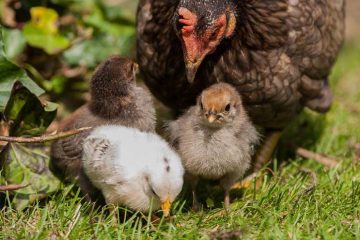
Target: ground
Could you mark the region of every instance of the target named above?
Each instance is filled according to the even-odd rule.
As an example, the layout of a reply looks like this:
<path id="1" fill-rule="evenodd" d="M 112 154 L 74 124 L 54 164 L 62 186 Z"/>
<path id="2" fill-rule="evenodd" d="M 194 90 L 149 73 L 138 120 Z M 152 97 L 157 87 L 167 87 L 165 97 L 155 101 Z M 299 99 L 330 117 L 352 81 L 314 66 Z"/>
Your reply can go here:
<path id="1" fill-rule="evenodd" d="M 176 217 L 169 222 L 163 222 L 155 225 L 146 222 L 147 216 L 135 215 L 127 211 L 117 224 L 112 224 L 112 218 L 107 213 L 106 208 L 94 210 L 92 205 L 82 203 L 80 198 L 72 191 L 70 186 L 64 186 L 63 190 L 46 201 L 37 204 L 22 212 L 18 212 L 10 207 L 0 210 L 0 239 L 108 239 L 112 238 L 127 239 L 243 239 L 355 239 L 360 237 L 360 149 L 355 146 L 360 140 L 360 54 L 360 31 L 357 22 L 360 16 L 360 5 L 358 1 L 349 1 L 348 7 L 347 40 L 331 76 L 331 84 L 334 94 L 334 104 L 330 112 L 325 116 L 306 111 L 284 133 L 280 149 L 275 157 L 273 165 L 269 166 L 272 170 L 265 169 L 261 171 L 258 178 L 262 183 L 258 189 L 254 184 L 245 190 L 233 192 L 232 210 L 227 214 L 218 203 L 222 195 L 217 191 L 203 190 L 204 211 L 196 213 L 189 211 L 184 198 L 177 202 L 173 212 Z M 312 160 L 292 156 L 289 147 L 294 144 L 335 157 L 339 163 L 336 168 L 329 168 Z"/>

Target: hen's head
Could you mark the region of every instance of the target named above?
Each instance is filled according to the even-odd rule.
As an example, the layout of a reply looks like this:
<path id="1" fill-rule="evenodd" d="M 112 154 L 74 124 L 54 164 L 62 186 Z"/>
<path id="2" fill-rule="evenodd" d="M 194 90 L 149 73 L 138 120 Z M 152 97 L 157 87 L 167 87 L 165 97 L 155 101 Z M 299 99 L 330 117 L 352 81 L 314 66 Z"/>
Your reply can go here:
<path id="1" fill-rule="evenodd" d="M 185 60 L 187 78 L 189 82 L 193 82 L 198 68 L 206 56 L 216 50 L 216 48 L 224 38 L 228 38 L 232 36 L 236 27 L 236 6 L 229 0 L 180 0 L 180 2 L 175 13 L 174 22 L 175 30 L 181 41 Z"/>

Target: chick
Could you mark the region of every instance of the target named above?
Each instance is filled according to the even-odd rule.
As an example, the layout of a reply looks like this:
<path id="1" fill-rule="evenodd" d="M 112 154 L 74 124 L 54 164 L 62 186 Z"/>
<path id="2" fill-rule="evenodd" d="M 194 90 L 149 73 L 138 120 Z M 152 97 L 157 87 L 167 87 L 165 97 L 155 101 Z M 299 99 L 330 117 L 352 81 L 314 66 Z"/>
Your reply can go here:
<path id="1" fill-rule="evenodd" d="M 211 86 L 203 91 L 198 98 L 197 105 L 192 107 L 183 115 L 177 120 L 169 123 L 169 129 L 170 140 L 177 149 L 182 158 L 183 164 L 192 187 L 193 197 L 193 207 L 197 208 L 196 187 L 199 177 L 206 179 L 216 180 L 220 180 L 220 185 L 225 192 L 224 204 L 226 211 L 230 205 L 229 193 L 231 186 L 238 180 L 244 176 L 245 171 L 249 168 L 254 146 L 259 142 L 259 136 L 254 126 L 250 121 L 242 103 L 241 98 L 238 93 L 231 85 L 224 83 L 219 83 Z"/>
<path id="2" fill-rule="evenodd" d="M 184 170 L 180 158 L 176 152 L 170 148 L 166 142 L 156 134 L 140 132 L 138 129 L 112 125 L 97 127 L 84 141 L 83 149 L 83 165 L 86 174 L 94 185 L 101 190 L 105 199 L 107 204 L 118 205 L 125 206 L 137 211 L 148 212 L 150 208 L 155 211 L 161 207 L 165 216 L 169 215 L 171 204 L 180 192 L 182 188 Z"/>
<path id="3" fill-rule="evenodd" d="M 77 110 L 71 115 L 60 123 L 59 131 L 64 131 L 77 128 L 86 127 L 94 127 L 106 124 L 113 124 L 134 127 L 147 132 L 155 132 L 155 111 L 150 93 L 145 89 L 136 86 L 135 74 L 137 70 L 137 64 L 130 60 L 119 56 L 112 56 L 102 63 L 95 71 L 91 79 L 90 90 L 91 98 L 89 102 Z M 86 196 L 93 200 L 98 200 L 99 196 L 98 192 L 89 181 L 82 169 L 82 140 L 88 136 L 89 131 L 78 135 L 56 141 L 52 144 L 51 153 L 51 165 L 54 172 L 66 181 L 77 181 L 81 189 Z"/>

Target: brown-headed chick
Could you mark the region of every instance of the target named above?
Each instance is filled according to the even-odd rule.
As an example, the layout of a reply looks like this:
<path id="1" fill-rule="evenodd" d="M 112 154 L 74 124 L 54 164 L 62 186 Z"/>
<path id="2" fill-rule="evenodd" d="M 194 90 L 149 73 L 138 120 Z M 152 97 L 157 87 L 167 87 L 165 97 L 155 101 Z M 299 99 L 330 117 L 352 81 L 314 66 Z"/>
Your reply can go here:
<path id="1" fill-rule="evenodd" d="M 240 96 L 236 90 L 230 85 L 225 83 L 219 83 L 211 86 L 203 91 L 198 98 L 196 106 L 192 106 L 188 111 L 177 120 L 170 123 L 169 128 L 170 140 L 177 149 L 182 159 L 186 173 L 192 187 L 193 197 L 193 207 L 197 208 L 198 206 L 195 189 L 199 178 L 215 180 L 220 180 L 220 185 L 225 192 L 224 206 L 227 211 L 230 203 L 229 192 L 234 183 L 243 177 L 251 162 L 254 146 L 259 142 L 259 136 L 255 128 L 251 122 L 245 110 Z"/>
<path id="2" fill-rule="evenodd" d="M 155 116 L 155 111 L 150 93 L 146 89 L 136 86 L 136 78 L 137 64 L 131 60 L 118 56 L 112 56 L 99 65 L 92 76 L 90 87 L 91 98 L 89 102 L 75 111 L 75 112 L 61 122 L 59 127 L 59 131 L 63 131 L 85 127 L 93 127 L 110 124 L 115 125 L 121 125 L 135 128 L 145 132 L 154 132 L 156 123 Z M 84 172 L 82 164 L 82 141 L 89 135 L 90 131 L 56 141 L 52 144 L 51 151 L 51 166 L 53 171 L 65 181 L 75 181 L 80 187 L 83 193 L 93 200 L 101 199 L 101 195 L 88 179 Z"/>

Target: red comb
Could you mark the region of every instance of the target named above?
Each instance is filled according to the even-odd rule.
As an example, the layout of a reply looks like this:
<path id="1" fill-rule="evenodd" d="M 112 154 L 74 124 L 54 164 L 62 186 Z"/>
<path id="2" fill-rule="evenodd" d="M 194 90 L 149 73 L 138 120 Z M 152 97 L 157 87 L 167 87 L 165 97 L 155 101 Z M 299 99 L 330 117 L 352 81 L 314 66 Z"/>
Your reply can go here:
<path id="1" fill-rule="evenodd" d="M 189 20 L 191 19 L 180 18 L 179 21 L 181 23 L 188 26 L 192 25 L 193 21 Z"/>
<path id="2" fill-rule="evenodd" d="M 197 16 L 187 9 L 182 7 L 178 10 L 180 18 L 179 19 L 179 23 L 183 24 L 182 31 L 185 32 L 190 32 L 194 30 L 194 26 L 196 25 L 197 21 Z"/>

